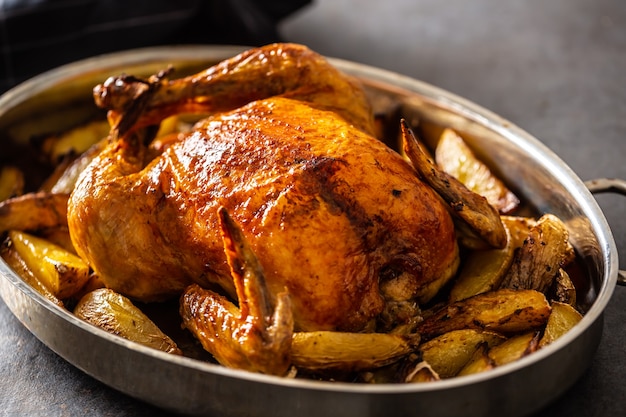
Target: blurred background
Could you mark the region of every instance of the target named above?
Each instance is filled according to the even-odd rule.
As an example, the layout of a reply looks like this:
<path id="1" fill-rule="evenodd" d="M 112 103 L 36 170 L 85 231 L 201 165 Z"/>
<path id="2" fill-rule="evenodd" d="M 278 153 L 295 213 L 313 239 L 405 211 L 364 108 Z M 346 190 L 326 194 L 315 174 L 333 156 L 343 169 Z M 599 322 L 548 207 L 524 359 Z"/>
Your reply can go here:
<path id="1" fill-rule="evenodd" d="M 303 43 L 322 54 L 384 68 L 434 84 L 475 102 L 500 115 L 534 135 L 563 159 L 582 180 L 609 176 L 626 179 L 626 4 L 623 0 L 294 0 L 176 0 L 108 1 L 86 0 L 0 0 L 0 91 L 46 69 L 87 56 L 143 46 L 188 43 L 218 43 L 258 45 L 280 40 Z M 115 392 L 67 364 L 30 335 L 0 301 L 0 415 L 80 415 L 87 409 L 91 415 L 118 416 L 161 415 L 159 411 Z M 626 357 L 623 350 L 626 343 L 626 288 L 618 288 L 606 310 L 604 338 L 588 373 L 562 398 L 537 416 L 591 416 L 626 415 Z M 610 224 L 622 259 L 626 259 L 626 198 L 602 194 L 597 198 Z"/>
<path id="2" fill-rule="evenodd" d="M 75 60 L 118 50 L 160 45 L 197 43 L 208 44 L 261 45 L 279 40 L 277 23 L 293 12 L 310 3 L 310 0 L 113 0 L 0 0 L 0 91 L 41 72 Z"/>

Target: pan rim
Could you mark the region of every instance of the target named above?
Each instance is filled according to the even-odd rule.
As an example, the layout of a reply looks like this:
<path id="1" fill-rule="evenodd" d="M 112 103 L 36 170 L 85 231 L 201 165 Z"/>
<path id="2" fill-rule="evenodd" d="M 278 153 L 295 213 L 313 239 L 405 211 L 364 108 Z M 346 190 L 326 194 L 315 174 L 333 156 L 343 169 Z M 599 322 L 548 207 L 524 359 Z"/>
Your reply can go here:
<path id="1" fill-rule="evenodd" d="M 559 157 L 536 138 L 514 124 L 481 106 L 445 90 L 419 80 L 390 71 L 350 61 L 329 57 L 330 61 L 340 69 L 362 78 L 370 79 L 423 96 L 455 111 L 463 117 L 484 125 L 508 140 L 522 141 L 520 146 L 525 146 L 552 175 L 573 195 L 590 222 L 602 254 L 603 267 L 601 284 L 591 306 L 577 327 L 552 344 L 516 362 L 502 366 L 485 373 L 420 384 L 386 384 L 376 385 L 294 379 L 264 375 L 232 369 L 186 357 L 176 357 L 115 336 L 80 320 L 67 311 L 62 310 L 43 297 L 19 278 L 4 262 L 0 262 L 0 275 L 16 288 L 41 307 L 79 328 L 105 340 L 159 360 L 165 360 L 176 365 L 226 377 L 298 389 L 306 389 L 369 395 L 419 393 L 444 390 L 497 378 L 514 372 L 551 356 L 571 343 L 601 317 L 610 299 L 616 284 L 618 271 L 617 252 L 612 234 L 603 213 L 582 181 Z M 152 61 L 163 61 L 165 56 L 169 59 L 222 60 L 245 50 L 247 46 L 215 45 L 185 45 L 177 46 L 142 48 L 96 56 L 62 66 L 34 77 L 5 92 L 0 98 L 0 117 L 24 96 L 40 93 L 54 84 L 94 70 L 100 70 L 111 62 L 116 62 L 113 66 L 141 64 Z"/>

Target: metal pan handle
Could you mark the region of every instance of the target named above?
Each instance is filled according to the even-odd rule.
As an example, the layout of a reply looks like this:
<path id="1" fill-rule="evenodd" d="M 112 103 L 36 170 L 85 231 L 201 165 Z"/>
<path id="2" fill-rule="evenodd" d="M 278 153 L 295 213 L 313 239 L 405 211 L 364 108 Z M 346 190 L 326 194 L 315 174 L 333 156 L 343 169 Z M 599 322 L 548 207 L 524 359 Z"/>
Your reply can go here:
<path id="1" fill-rule="evenodd" d="M 590 180 L 585 182 L 586 187 L 593 193 L 604 193 L 608 192 L 620 194 L 626 196 L 626 180 L 617 179 L 611 178 L 601 178 Z M 618 270 L 618 279 L 617 284 L 626 286 L 626 271 L 622 270 Z"/>

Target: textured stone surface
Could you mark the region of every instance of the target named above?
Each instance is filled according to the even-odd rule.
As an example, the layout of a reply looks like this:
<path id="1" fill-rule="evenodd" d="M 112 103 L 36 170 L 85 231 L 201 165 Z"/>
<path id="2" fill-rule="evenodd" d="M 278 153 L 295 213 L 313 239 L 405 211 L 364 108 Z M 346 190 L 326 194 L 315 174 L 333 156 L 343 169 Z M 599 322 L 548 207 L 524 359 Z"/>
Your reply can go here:
<path id="1" fill-rule="evenodd" d="M 400 0 L 388 1 L 354 0 L 316 0 L 313 4 L 288 20 L 280 27 L 285 39 L 306 44 L 324 54 L 382 67 L 426 81 L 465 97 L 499 114 L 533 134 L 555 152 L 584 180 L 600 177 L 626 177 L 626 8 L 621 0 L 531 0 L 523 2 L 512 0 L 447 0 Z M 0 415 L 119 416 L 167 415 L 162 412 L 104 386 L 67 363 L 33 337 L 11 314 L 0 299 Z M 588 372 L 562 397 L 536 416 L 608 416 L 626 415 L 626 386 L 623 382 L 626 371 L 626 330 L 626 288 L 618 287 L 606 310 L 604 331 L 600 346 Z M 626 255 L 626 198 L 614 196 L 599 196 L 598 200 L 608 219 L 621 254 Z"/>

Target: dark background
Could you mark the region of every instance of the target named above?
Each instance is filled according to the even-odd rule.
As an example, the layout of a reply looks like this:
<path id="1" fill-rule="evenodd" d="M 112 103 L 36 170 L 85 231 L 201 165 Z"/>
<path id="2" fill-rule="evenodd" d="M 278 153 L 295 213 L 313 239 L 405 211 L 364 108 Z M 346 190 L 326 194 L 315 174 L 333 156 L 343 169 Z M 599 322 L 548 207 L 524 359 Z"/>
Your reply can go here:
<path id="1" fill-rule="evenodd" d="M 276 25 L 279 21 L 304 5 L 309 4 L 309 0 L 96 0 L 6 0 L 0 4 L 0 92 L 18 82 L 49 69 L 82 58 L 119 50 L 158 45 L 198 43 L 249 45 L 260 45 L 280 40 Z"/>

